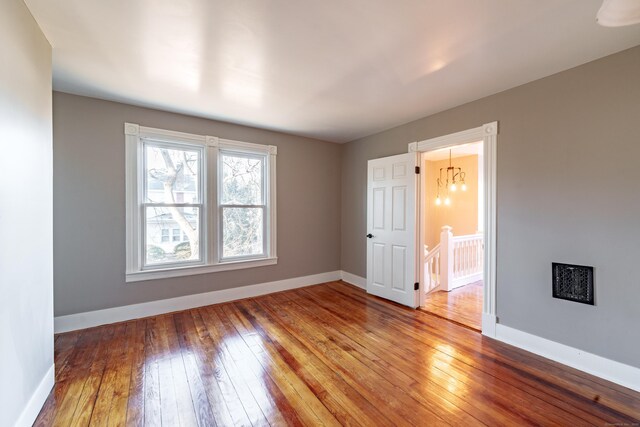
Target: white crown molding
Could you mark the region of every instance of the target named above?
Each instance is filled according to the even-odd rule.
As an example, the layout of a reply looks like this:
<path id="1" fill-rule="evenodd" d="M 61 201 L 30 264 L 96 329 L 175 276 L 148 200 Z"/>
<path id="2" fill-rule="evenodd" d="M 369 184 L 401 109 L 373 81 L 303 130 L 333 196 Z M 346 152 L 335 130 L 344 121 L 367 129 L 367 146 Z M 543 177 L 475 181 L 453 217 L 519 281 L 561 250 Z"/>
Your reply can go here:
<path id="1" fill-rule="evenodd" d="M 55 366 L 53 363 L 44 375 L 19 417 L 15 424 L 15 427 L 23 427 L 32 426 L 40 412 L 47 398 L 55 383 Z"/>
<path id="2" fill-rule="evenodd" d="M 345 282 L 366 290 L 366 279 L 362 277 L 356 275 L 345 271 L 341 271 L 341 279 Z"/>
<path id="3" fill-rule="evenodd" d="M 333 271 L 318 274 L 228 289 L 161 300 L 100 310 L 55 317 L 54 322 L 55 333 L 60 333 L 113 323 L 178 311 L 241 299 L 254 297 L 281 291 L 299 288 L 341 279 L 341 271 Z"/>
<path id="4" fill-rule="evenodd" d="M 129 123 L 125 123 L 124 126 L 124 131 L 125 135 L 135 135 L 135 136 L 139 135 L 139 125 L 137 124 Z"/>
<path id="5" fill-rule="evenodd" d="M 640 392 L 640 368 L 635 367 L 618 362 L 534 335 L 497 323 L 495 331 L 495 339 L 571 367 L 629 388 Z"/>

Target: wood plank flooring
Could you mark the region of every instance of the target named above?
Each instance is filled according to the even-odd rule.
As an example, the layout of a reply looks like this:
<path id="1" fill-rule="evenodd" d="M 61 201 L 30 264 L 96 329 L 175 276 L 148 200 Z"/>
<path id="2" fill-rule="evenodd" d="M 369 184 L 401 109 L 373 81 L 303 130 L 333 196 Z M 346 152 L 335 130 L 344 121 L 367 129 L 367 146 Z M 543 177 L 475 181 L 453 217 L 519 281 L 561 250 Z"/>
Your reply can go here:
<path id="1" fill-rule="evenodd" d="M 640 419 L 640 394 L 622 387 L 484 337 L 471 330 L 417 310 L 407 309 L 367 295 L 361 290 L 339 281 L 297 290 L 58 335 L 55 342 L 56 383 L 36 422 L 36 426 L 131 426 L 326 425 L 454 425 L 458 426 L 485 425 L 637 425 Z"/>
<path id="2" fill-rule="evenodd" d="M 427 294 L 425 298 L 425 305 L 420 309 L 427 312 L 479 331 L 481 330 L 483 291 L 482 281 L 480 281 L 460 287 L 449 292 L 443 291 L 438 291 Z"/>

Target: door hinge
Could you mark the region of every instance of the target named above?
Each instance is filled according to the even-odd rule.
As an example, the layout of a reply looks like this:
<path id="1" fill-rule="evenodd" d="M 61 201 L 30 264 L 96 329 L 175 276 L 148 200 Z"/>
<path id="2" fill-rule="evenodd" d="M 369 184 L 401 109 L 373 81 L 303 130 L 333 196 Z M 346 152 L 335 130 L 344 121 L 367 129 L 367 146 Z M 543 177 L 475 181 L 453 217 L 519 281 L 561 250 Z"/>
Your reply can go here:
<path id="1" fill-rule="evenodd" d="M 415 282 L 417 283 L 414 283 L 414 290 L 419 290 L 419 282 Z"/>
<path id="2" fill-rule="evenodd" d="M 420 166 L 415 166 L 415 174 L 420 174 Z"/>

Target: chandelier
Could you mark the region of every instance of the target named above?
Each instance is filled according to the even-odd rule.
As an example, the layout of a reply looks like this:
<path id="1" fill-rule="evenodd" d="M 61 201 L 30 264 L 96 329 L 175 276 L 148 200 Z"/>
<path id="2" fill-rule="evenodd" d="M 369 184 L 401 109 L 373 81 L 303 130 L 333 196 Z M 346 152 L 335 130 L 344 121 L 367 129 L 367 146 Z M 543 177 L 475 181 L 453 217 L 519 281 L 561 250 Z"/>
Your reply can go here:
<path id="1" fill-rule="evenodd" d="M 462 171 L 462 168 L 452 166 L 451 157 L 451 151 L 450 149 L 449 162 L 449 166 L 446 168 L 440 168 L 439 176 L 437 179 L 437 197 L 434 203 L 439 206 L 443 203 L 440 197 L 440 189 L 443 188 L 446 190 L 446 196 L 444 200 L 444 205 L 450 205 L 451 201 L 449 196 L 449 192 L 456 192 L 459 184 L 462 191 L 466 191 L 467 187 L 465 181 L 465 172 Z M 445 175 L 443 178 L 443 171 L 445 171 Z"/>

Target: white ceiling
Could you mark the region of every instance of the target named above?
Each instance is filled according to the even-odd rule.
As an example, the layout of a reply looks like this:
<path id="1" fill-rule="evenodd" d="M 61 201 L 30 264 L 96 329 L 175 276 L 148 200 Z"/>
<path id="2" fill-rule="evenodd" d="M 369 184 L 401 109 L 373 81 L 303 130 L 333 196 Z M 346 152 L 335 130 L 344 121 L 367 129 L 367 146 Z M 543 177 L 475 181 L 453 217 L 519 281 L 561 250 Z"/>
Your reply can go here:
<path id="1" fill-rule="evenodd" d="M 640 25 L 621 28 L 599 27 L 594 19 L 602 0 L 238 0 L 24 0 L 53 46 L 54 86 L 56 90 L 212 118 L 340 142 L 348 141 L 558 72 L 640 43 Z"/>
<path id="2" fill-rule="evenodd" d="M 441 149 L 428 152 L 424 153 L 424 159 L 430 161 L 436 161 L 449 159 L 451 150 L 451 158 L 454 158 L 481 154 L 483 149 L 483 142 L 475 142 L 477 143 L 472 143 L 454 146 L 455 147 Z"/>

